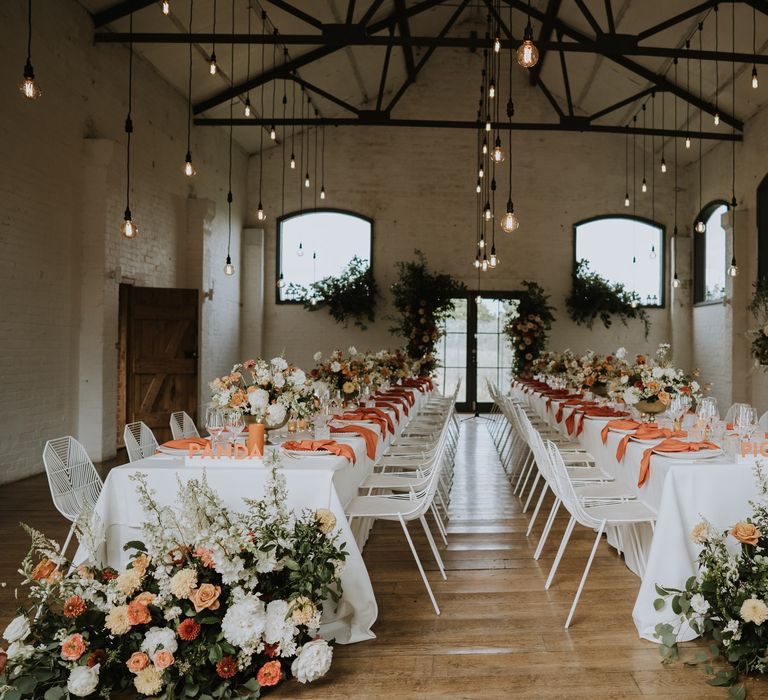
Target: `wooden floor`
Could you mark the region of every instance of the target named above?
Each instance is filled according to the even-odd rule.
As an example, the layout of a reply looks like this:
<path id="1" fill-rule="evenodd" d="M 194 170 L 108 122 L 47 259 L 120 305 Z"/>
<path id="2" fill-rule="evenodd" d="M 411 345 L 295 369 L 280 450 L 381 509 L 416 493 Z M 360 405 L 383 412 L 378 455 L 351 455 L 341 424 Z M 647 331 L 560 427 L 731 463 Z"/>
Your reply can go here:
<path id="1" fill-rule="evenodd" d="M 680 666 L 662 667 L 655 644 L 639 639 L 630 616 L 640 582 L 606 544 L 601 545 L 572 627 L 565 631 L 563 625 L 594 536 L 577 527 L 551 590 L 542 588 L 565 522 L 561 518 L 540 563 L 531 559 L 537 538 L 526 539 L 527 521 L 502 469 L 484 422 L 471 420 L 463 424 L 452 499 L 448 546 L 443 553 L 449 580 L 443 581 L 429 559 L 426 541 L 412 528 L 443 614 L 435 616 L 398 524 L 377 523 L 364 553 L 380 609 L 375 640 L 335 648 L 333 669 L 325 679 L 305 687 L 293 682 L 277 688 L 270 698 L 360 699 L 365 698 L 547 698 L 593 700 L 600 698 L 649 698 L 671 700 L 682 698 L 724 698 L 726 692 L 705 685 L 702 670 Z M 0 626 L 14 614 L 13 591 L 16 567 L 26 550 L 26 536 L 15 526 L 20 519 L 60 538 L 66 531 L 65 523 L 52 509 L 44 476 L 2 487 L 0 495 L 0 541 L 7 543 L 0 551 L 0 581 L 8 581 L 7 588 L 0 588 Z M 768 698 L 765 682 L 749 682 L 750 698 Z"/>

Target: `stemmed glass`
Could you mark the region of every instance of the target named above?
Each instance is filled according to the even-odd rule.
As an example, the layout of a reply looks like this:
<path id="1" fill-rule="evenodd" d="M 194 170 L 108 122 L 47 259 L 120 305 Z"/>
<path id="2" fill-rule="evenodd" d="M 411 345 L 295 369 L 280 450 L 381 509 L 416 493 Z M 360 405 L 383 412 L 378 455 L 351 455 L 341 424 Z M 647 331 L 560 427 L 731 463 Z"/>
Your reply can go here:
<path id="1" fill-rule="evenodd" d="M 685 394 L 678 394 L 673 397 L 668 411 L 673 420 L 673 430 L 680 430 L 682 426 L 682 422 L 684 417 L 690 408 L 692 402 L 691 397 Z"/>
<path id="2" fill-rule="evenodd" d="M 209 407 L 206 412 L 206 428 L 212 439 L 212 445 L 216 443 L 220 435 L 225 429 L 225 421 L 222 409 L 213 407 Z"/>
<path id="3" fill-rule="evenodd" d="M 703 440 L 707 440 L 713 423 L 719 420 L 719 412 L 717 404 L 717 399 L 714 397 L 704 397 L 699 403 L 697 411 L 697 416 L 699 424 L 704 428 Z"/>
<path id="4" fill-rule="evenodd" d="M 234 445 L 238 437 L 244 429 L 245 427 L 243 416 L 241 409 L 232 409 L 226 412 L 225 423 L 226 429 L 230 436 L 230 442 Z"/>
<path id="5" fill-rule="evenodd" d="M 737 408 L 734 417 L 734 427 L 739 437 L 740 442 L 744 442 L 755 430 L 758 422 L 757 410 L 748 404 L 740 404 Z"/>

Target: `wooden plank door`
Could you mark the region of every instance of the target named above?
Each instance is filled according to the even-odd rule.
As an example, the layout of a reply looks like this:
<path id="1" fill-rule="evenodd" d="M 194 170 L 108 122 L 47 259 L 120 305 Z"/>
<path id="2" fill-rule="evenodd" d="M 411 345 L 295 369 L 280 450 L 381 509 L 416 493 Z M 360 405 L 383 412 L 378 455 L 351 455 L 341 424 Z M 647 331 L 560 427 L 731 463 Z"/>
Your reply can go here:
<path id="1" fill-rule="evenodd" d="M 150 427 L 159 443 L 172 439 L 169 422 L 171 412 L 185 410 L 197 423 L 198 370 L 198 290 L 181 289 L 130 287 L 127 294 L 126 355 L 126 422 L 142 421 Z"/>

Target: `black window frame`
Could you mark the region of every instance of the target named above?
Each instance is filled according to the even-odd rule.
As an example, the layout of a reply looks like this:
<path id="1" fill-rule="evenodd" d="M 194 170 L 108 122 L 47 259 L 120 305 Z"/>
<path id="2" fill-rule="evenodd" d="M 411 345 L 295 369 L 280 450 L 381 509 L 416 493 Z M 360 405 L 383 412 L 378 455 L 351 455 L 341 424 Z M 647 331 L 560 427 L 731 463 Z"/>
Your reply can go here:
<path id="1" fill-rule="evenodd" d="M 334 213 L 348 215 L 366 221 L 370 227 L 370 255 L 369 262 L 372 270 L 374 263 L 374 244 L 375 224 L 373 219 L 363 214 L 349 210 L 330 207 L 315 208 L 299 210 L 279 216 L 276 221 L 275 278 L 275 282 L 279 281 L 282 268 L 281 261 L 282 241 L 282 223 L 293 218 L 310 214 L 325 213 Z M 281 290 L 275 285 L 275 303 L 279 305 L 302 305 L 298 300 L 280 298 Z"/>
<path id="2" fill-rule="evenodd" d="M 757 258 L 757 281 L 765 283 L 768 279 L 768 173 L 756 187 L 756 236 Z"/>
<path id="3" fill-rule="evenodd" d="M 730 211 L 730 204 L 724 200 L 719 199 L 711 201 L 703 207 L 694 220 L 692 225 L 693 247 L 693 306 L 701 306 L 722 304 L 726 297 L 725 292 L 722 298 L 710 300 L 706 299 L 706 233 L 698 233 L 695 229 L 696 224 L 700 219 L 706 223 L 717 208 L 724 206 Z M 726 272 L 728 263 L 727 232 L 725 238 L 725 267 Z"/>
<path id="4" fill-rule="evenodd" d="M 667 290 L 666 277 L 666 257 L 667 253 L 666 232 L 666 226 L 660 222 L 645 217 L 623 213 L 619 214 L 604 214 L 591 217 L 575 222 L 572 227 L 573 269 L 575 273 L 578 262 L 577 255 L 577 231 L 578 227 L 597 221 L 609 219 L 619 219 L 638 222 L 652 226 L 661 231 L 660 249 L 657 254 L 659 263 L 660 283 L 659 302 L 655 304 L 648 304 L 641 300 L 639 304 L 640 308 L 657 309 L 664 309 L 666 305 Z"/>

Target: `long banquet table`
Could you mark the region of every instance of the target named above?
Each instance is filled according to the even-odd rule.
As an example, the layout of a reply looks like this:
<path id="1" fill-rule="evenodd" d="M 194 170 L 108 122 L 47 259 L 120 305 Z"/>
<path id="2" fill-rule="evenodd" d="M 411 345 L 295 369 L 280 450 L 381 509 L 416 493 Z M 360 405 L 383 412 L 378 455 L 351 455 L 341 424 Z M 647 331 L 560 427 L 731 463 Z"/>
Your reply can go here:
<path id="1" fill-rule="evenodd" d="M 394 437 L 388 434 L 378 441 L 376 459 L 368 459 L 363 437 L 333 433 L 333 439 L 351 445 L 356 455 L 355 465 L 341 456 L 329 455 L 292 456 L 283 452 L 281 471 L 286 478 L 288 507 L 293 510 L 327 508 L 335 514 L 341 537 L 349 554 L 341 573 L 343 596 L 337 610 L 325 605 L 321 633 L 328 638 L 333 637 L 338 643 L 351 643 L 376 637 L 371 629 L 377 617 L 377 604 L 361 552 L 371 524 L 364 519 L 356 520 L 351 530 L 345 515 L 345 505 L 357 495 L 359 486 L 373 471 L 375 465 Z M 141 524 L 146 518 L 134 494 L 135 488 L 130 476 L 143 471 L 161 506 L 175 503 L 179 481 L 201 478 L 205 474 L 209 483 L 221 497 L 226 506 L 236 510 L 243 507 L 243 498 L 262 498 L 269 471 L 263 459 L 189 458 L 158 454 L 112 469 L 108 474 L 94 511 L 93 524 L 100 530 L 99 545 L 94 554 L 82 543 L 73 560 L 76 565 L 95 556 L 102 564 L 121 569 L 127 564 L 127 555 L 122 548 L 125 542 L 140 538 Z M 385 409 L 395 423 L 397 436 L 419 410 L 427 398 L 414 389 L 416 401 L 408 416 L 401 410 L 399 419 L 391 409 Z M 368 428 L 377 429 L 375 424 L 367 424 Z M 280 449 L 268 446 L 267 451 Z"/>
<path id="2" fill-rule="evenodd" d="M 654 584 L 682 589 L 688 578 L 696 575 L 696 560 L 699 548 L 690 538 L 691 528 L 703 519 L 708 520 L 716 530 L 724 530 L 751 513 L 749 503 L 757 494 L 752 464 L 738 464 L 728 456 L 700 461 L 668 458 L 653 454 L 650 465 L 650 474 L 643 487 L 637 484 L 643 452 L 648 446 L 629 441 L 623 462 L 616 461 L 616 451 L 621 435 L 610 430 L 604 446 L 600 433 L 610 418 L 584 418 L 582 433 L 574 438 L 595 458 L 596 465 L 609 474 L 630 493 L 657 513 L 656 527 L 638 526 L 642 552 L 646 563 L 633 613 L 633 620 L 641 637 L 654 641 L 655 625 L 665 622 L 677 625 L 678 619 L 668 604 L 659 611 L 654 610 L 653 602 L 658 596 Z M 556 421 L 559 402 L 553 399 L 549 404 L 542 394 L 519 386 L 515 388 L 543 420 L 566 435 L 565 420 L 577 408 L 564 405 L 560 421 Z M 641 575 L 641 566 L 631 547 L 624 554 L 626 564 L 636 574 Z M 697 635 L 684 626 L 680 634 L 680 640 L 692 639 Z M 609 533 L 609 542 L 614 543 L 613 533 Z"/>

